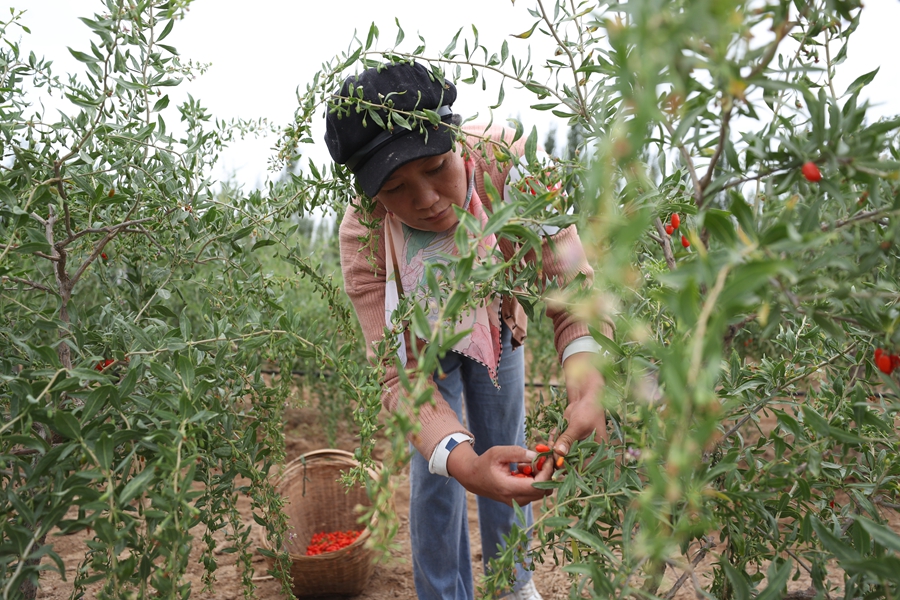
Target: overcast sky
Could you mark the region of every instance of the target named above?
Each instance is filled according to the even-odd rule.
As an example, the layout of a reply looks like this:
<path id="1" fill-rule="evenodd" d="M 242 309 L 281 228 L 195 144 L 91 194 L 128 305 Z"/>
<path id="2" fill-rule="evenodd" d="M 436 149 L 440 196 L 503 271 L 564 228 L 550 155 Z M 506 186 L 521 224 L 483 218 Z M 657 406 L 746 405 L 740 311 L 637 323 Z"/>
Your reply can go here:
<path id="1" fill-rule="evenodd" d="M 391 45 L 396 35 L 395 16 L 406 33 L 407 44 L 415 44 L 419 32 L 436 52 L 444 48 L 458 28 L 476 23 L 482 43 L 495 51 L 506 38 L 512 54 L 525 53 L 527 43 L 544 43 L 544 37 L 536 33 L 528 42 L 510 37 L 530 28 L 534 19 L 527 13 L 533 2 L 520 0 L 515 7 L 510 0 L 460 0 L 438 3 L 404 0 L 377 2 L 366 0 L 315 1 L 255 0 L 196 0 L 165 42 L 176 47 L 184 58 L 212 64 L 204 75 L 179 87 L 171 96 L 172 107 L 189 92 L 218 118 L 266 118 L 277 125 L 290 123 L 296 106 L 296 89 L 303 89 L 321 64 L 349 47 L 355 30 L 362 39 L 373 21 L 381 30 L 382 48 Z M 873 117 L 900 113 L 900 66 L 896 28 L 900 21 L 900 3 L 896 0 L 866 0 L 859 30 L 852 37 L 847 61 L 839 68 L 836 87 L 840 94 L 855 77 L 881 66 L 880 71 L 867 94 L 875 106 Z M 87 50 L 90 32 L 77 18 L 105 10 L 102 0 L 10 0 L 9 6 L 28 10 L 23 20 L 33 33 L 22 38 L 24 48 L 54 61 L 57 75 L 80 69 L 66 48 Z M 267 167 L 274 139 L 240 141 L 220 158 L 218 177 L 232 176 L 246 187 L 258 186 L 268 177 Z M 542 138 L 548 125 L 546 113 L 535 115 L 527 110 L 528 94 L 517 95 L 507 86 L 507 100 L 495 116 L 495 122 L 513 116 L 538 125 Z M 484 95 L 474 86 L 463 86 L 454 110 L 466 116 L 479 112 L 486 119 L 488 106 L 496 101 L 496 91 Z M 309 155 L 321 163 L 329 157 L 322 144 Z M 535 48 L 533 55 L 546 55 Z M 566 124 L 560 123 L 561 136 Z"/>

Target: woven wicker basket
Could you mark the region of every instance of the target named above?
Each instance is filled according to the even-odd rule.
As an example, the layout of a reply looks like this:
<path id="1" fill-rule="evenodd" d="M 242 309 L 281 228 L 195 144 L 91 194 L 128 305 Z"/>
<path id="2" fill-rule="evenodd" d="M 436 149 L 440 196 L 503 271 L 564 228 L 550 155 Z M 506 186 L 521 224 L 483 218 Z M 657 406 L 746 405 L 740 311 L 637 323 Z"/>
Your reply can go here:
<path id="1" fill-rule="evenodd" d="M 369 528 L 364 529 L 356 541 L 340 550 L 314 556 L 305 556 L 306 549 L 315 533 L 336 531 L 359 530 L 355 506 L 370 504 L 366 491 L 359 486 L 347 489 L 339 481 L 341 472 L 358 465 L 352 454 L 342 450 L 326 449 L 307 453 L 288 464 L 283 474 L 276 483 L 276 489 L 287 501 L 285 508 L 290 532 L 296 536 L 286 545 L 292 561 L 293 593 L 300 597 L 328 595 L 357 595 L 363 591 L 375 567 L 373 560 L 374 552 L 363 546 L 369 535 Z M 271 550 L 268 540 L 264 538 L 262 544 Z M 378 474 L 371 470 L 373 478 Z"/>

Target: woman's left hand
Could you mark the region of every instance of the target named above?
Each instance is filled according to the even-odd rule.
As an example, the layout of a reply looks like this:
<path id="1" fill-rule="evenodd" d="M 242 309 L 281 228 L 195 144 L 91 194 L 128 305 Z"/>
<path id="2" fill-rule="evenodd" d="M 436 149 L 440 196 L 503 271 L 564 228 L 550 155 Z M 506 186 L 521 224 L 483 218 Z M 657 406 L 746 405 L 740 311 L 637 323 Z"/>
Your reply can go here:
<path id="1" fill-rule="evenodd" d="M 605 412 L 600 402 L 600 395 L 605 381 L 593 363 L 595 356 L 591 353 L 582 352 L 569 356 L 563 366 L 569 404 L 563 413 L 569 427 L 558 436 L 553 447 L 557 455 L 566 455 L 574 441 L 587 439 L 594 432 L 596 441 L 607 439 Z"/>

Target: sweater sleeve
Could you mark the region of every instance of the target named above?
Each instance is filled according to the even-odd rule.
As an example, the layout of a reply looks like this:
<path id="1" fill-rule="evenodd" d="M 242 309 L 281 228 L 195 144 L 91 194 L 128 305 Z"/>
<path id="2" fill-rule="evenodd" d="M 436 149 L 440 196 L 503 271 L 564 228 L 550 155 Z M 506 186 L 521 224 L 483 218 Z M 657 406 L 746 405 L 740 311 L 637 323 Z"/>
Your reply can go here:
<path id="1" fill-rule="evenodd" d="M 584 274 L 586 279 L 585 284 L 589 288 L 593 282 L 593 270 L 587 260 L 586 255 L 575 225 L 571 225 L 552 236 L 545 238 L 542 244 L 543 264 L 543 274 L 546 282 L 554 278 L 562 289 L 580 274 Z M 554 326 L 554 340 L 560 362 L 566 347 L 578 338 L 591 335 L 586 323 L 564 308 L 549 301 L 546 311 Z M 604 320 L 597 326 L 600 333 L 609 338 L 614 337 L 611 322 Z"/>
<path id="2" fill-rule="evenodd" d="M 369 248 L 361 241 L 370 231 L 360 223 L 357 211 L 351 207 L 346 212 L 339 230 L 340 254 L 345 290 L 355 310 L 365 340 L 367 357 L 371 361 L 375 360 L 375 346 L 385 338 L 385 286 L 386 282 L 385 259 L 380 232 L 375 232 L 378 238 L 374 249 Z M 447 436 L 457 432 L 472 435 L 461 424 L 455 412 L 443 398 L 430 376 L 429 383 L 433 388 L 433 402 L 424 404 L 416 411 L 402 392 L 398 371 L 393 360 L 385 364 L 382 399 L 385 408 L 391 411 L 403 411 L 414 423 L 418 422 L 420 427 L 409 440 L 427 461 L 440 441 Z M 418 365 L 412 352 L 408 352 L 407 369 L 413 369 Z"/>

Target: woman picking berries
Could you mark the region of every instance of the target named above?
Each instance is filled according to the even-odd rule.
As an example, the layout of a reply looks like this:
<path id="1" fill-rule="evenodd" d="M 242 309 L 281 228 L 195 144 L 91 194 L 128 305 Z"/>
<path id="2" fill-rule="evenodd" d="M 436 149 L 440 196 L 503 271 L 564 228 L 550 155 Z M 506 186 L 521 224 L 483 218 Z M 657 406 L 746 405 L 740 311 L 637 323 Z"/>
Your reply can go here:
<path id="1" fill-rule="evenodd" d="M 474 135 L 459 128 L 461 118 L 450 109 L 458 94 L 454 85 L 414 62 L 374 67 L 345 80 L 331 99 L 326 122 L 326 143 L 333 159 L 353 172 L 359 189 L 375 203 L 367 215 L 355 206 L 348 207 L 340 227 L 340 255 L 346 290 L 362 327 L 370 357 L 392 323 L 391 317 L 405 294 L 429 311 L 423 276 L 426 265 L 455 250 L 454 236 L 458 221 L 455 206 L 484 222 L 493 208 L 484 187 L 487 177 L 499 191 L 519 175 L 515 160 L 498 165 L 473 150 Z M 415 584 L 419 598 L 471 600 L 474 596 L 465 490 L 477 494 L 484 563 L 492 558 L 516 519 L 512 502 L 525 507 L 525 527 L 532 522 L 529 503 L 546 495 L 531 484 L 551 478 L 553 460 L 531 477 L 514 477 L 509 464 L 534 461 L 535 453 L 524 448 L 524 341 L 528 325 L 522 308 L 512 296 L 487 298 L 477 309 L 464 315 L 462 324 L 445 326 L 469 333 L 440 362 L 441 377 L 431 376 L 434 401 L 414 410 L 402 395 L 396 363 L 386 364 L 384 403 L 389 410 L 405 412 L 421 426 L 412 438 L 410 524 Z M 569 404 L 565 415 L 570 426 L 556 438 L 553 451 L 565 456 L 574 440 L 606 436 L 605 414 L 596 400 L 604 382 L 592 363 L 598 347 L 585 324 L 563 309 L 548 306 L 547 313 L 553 321 L 556 347 L 565 372 Z M 543 274 L 547 277 L 570 282 L 578 273 L 593 276 L 574 225 L 563 230 L 543 230 Z M 389 98 L 395 111 L 432 110 L 442 118 L 438 126 L 388 131 L 377 126 L 364 110 L 356 111 L 359 101 L 382 107 Z M 528 571 L 519 565 L 510 599 L 540 599 Z M 507 260 L 516 252 L 511 242 L 490 237 L 478 240 L 480 257 L 488 261 L 497 248 Z M 410 370 L 417 365 L 408 330 L 401 337 L 398 363 Z M 494 141 L 501 141 L 502 128 L 488 131 Z M 383 122 L 391 122 L 387 109 L 379 110 Z M 510 149 L 522 155 L 522 139 Z M 611 337 L 612 328 L 605 324 L 601 332 Z M 374 244 L 361 242 L 375 233 Z M 467 424 L 462 424 L 463 400 Z"/>

